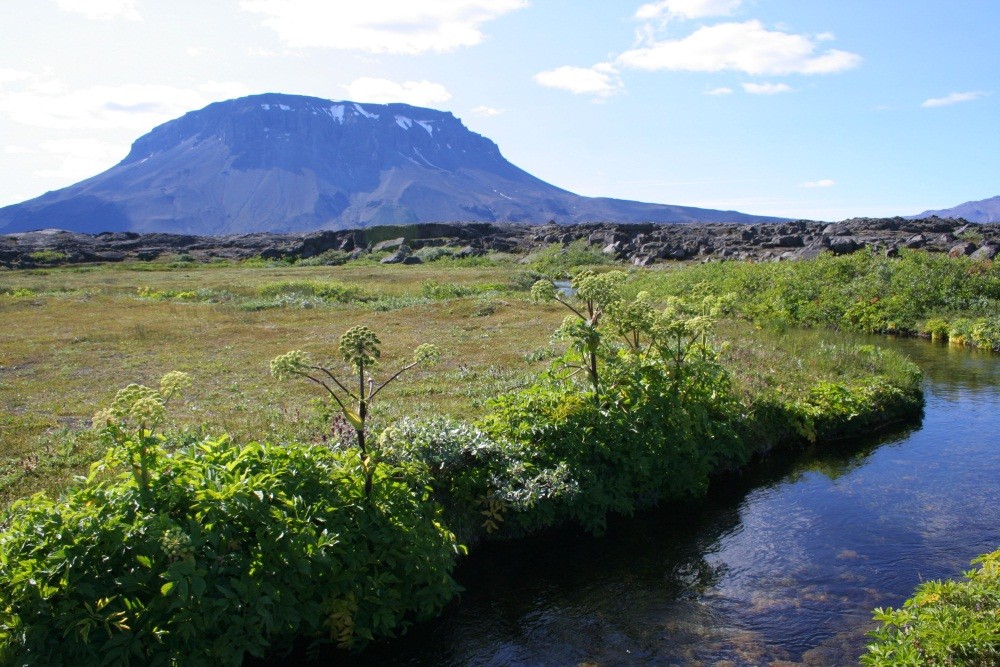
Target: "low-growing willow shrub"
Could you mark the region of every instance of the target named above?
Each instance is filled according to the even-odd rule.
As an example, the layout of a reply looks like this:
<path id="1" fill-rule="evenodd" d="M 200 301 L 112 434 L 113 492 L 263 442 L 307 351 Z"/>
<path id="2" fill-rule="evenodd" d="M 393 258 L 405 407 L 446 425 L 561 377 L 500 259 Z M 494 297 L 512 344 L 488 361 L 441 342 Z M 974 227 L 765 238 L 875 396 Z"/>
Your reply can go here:
<path id="1" fill-rule="evenodd" d="M 272 298 L 285 296 L 300 297 L 314 297 L 328 302 L 347 303 L 364 299 L 363 289 L 359 286 L 347 283 L 316 281 L 289 280 L 269 283 L 260 286 L 257 291 L 261 297 Z"/>
<path id="2" fill-rule="evenodd" d="M 469 544 L 485 536 L 512 537 L 537 527 L 553 525 L 560 506 L 573 501 L 580 490 L 565 461 L 548 466 L 540 462 L 532 449 L 520 443 L 494 439 L 475 426 L 442 417 L 423 420 L 404 418 L 382 433 L 380 438 L 386 459 L 398 463 L 416 463 L 426 466 L 434 499 L 443 506 L 446 524 L 458 534 L 463 544 Z"/>
<path id="3" fill-rule="evenodd" d="M 874 640 L 860 660 L 862 664 L 872 667 L 946 666 L 991 667 L 1000 663 L 1000 550 L 979 557 L 973 563 L 981 566 L 965 573 L 966 581 L 930 581 L 920 585 L 913 596 L 899 609 L 875 609 L 874 618 L 881 625 L 870 634 Z"/>
<path id="4" fill-rule="evenodd" d="M 459 546 L 439 521 L 439 509 L 420 490 L 420 470 L 412 465 L 380 465 L 370 498 L 365 499 L 363 465 L 356 453 L 302 445 L 234 444 L 224 437 L 171 451 L 146 447 L 143 477 L 121 448 L 113 448 L 84 482 L 57 501 L 40 494 L 16 503 L 8 513 L 0 539 L 0 664 L 37 665 L 144 664 L 240 665 L 245 655 L 261 656 L 285 648 L 294 637 L 324 638 L 357 649 L 375 637 L 394 635 L 412 621 L 434 616 L 458 589 L 450 574 Z"/>

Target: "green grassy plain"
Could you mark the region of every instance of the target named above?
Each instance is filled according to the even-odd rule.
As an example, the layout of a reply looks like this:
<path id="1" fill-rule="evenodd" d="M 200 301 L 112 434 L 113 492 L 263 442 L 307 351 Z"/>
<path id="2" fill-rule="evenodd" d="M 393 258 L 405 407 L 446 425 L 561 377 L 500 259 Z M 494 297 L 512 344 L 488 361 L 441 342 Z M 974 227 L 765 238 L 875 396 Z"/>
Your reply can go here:
<path id="1" fill-rule="evenodd" d="M 385 351 L 383 371 L 393 372 L 422 341 L 437 344 L 442 354 L 440 364 L 408 373 L 407 381 L 388 390 L 375 409 L 375 426 L 403 415 L 423 417 L 441 413 L 466 420 L 481 415 L 485 400 L 532 381 L 560 348 L 549 340 L 566 313 L 561 305 L 532 303 L 527 290 L 534 276 L 523 266 L 505 258 L 465 263 L 445 261 L 413 266 L 352 263 L 335 267 L 224 263 L 160 262 L 0 272 L 0 480 L 0 504 L 39 490 L 56 491 L 100 456 L 100 444 L 86 432 L 92 415 L 109 404 L 118 389 L 132 382 L 153 385 L 166 371 L 188 371 L 195 382 L 182 403 L 171 406 L 171 421 L 176 427 L 230 433 L 237 441 L 294 439 L 321 440 L 325 430 L 314 400 L 320 395 L 306 383 L 278 383 L 268 372 L 268 360 L 291 349 L 304 349 L 319 359 L 335 359 L 337 338 L 352 325 L 367 324 L 382 338 Z M 796 399 L 819 380 L 849 383 L 885 371 L 885 359 L 878 368 L 828 333 L 776 333 L 735 319 L 721 324 L 718 337 L 729 344 L 723 358 L 744 401 Z"/>

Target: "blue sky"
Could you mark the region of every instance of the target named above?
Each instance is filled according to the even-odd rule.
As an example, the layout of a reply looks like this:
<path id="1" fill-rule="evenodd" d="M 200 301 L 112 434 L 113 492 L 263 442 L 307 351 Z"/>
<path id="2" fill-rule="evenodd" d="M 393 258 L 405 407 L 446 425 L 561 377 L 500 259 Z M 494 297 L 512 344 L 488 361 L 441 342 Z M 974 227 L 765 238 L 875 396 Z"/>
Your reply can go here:
<path id="1" fill-rule="evenodd" d="M 1000 50 L 995 43 L 1000 7 L 996 0 L 665 0 L 641 1 L 491 0 L 170 0 L 5 0 L 0 9 L 0 206 L 17 202 L 99 173 L 124 157 L 132 141 L 160 123 L 214 101 L 260 92 L 284 92 L 363 102 L 404 102 L 451 111 L 471 129 L 497 141 L 506 158 L 542 179 L 580 194 L 818 219 L 914 213 L 1000 195 Z"/>

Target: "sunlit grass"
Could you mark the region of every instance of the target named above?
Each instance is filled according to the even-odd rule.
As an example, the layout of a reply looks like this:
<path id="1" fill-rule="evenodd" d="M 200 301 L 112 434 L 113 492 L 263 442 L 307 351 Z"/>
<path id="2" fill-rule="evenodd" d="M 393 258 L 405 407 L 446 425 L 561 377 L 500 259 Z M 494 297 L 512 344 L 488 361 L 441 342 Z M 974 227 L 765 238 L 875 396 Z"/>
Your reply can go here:
<path id="1" fill-rule="evenodd" d="M 57 489 L 97 457 L 99 445 L 91 438 L 78 436 L 96 411 L 106 406 L 119 388 L 133 382 L 151 384 L 168 371 L 188 371 L 195 381 L 184 402 L 172 409 L 172 420 L 180 429 L 207 425 L 213 433 L 229 432 L 236 440 L 322 438 L 323 427 L 311 402 L 320 396 L 306 383 L 278 383 L 268 374 L 269 359 L 296 348 L 336 363 L 336 340 L 350 327 L 364 323 L 377 333 L 384 343 L 383 371 L 390 372 L 421 342 L 435 343 L 443 355 L 438 365 L 417 370 L 382 396 L 373 418 L 377 425 L 403 415 L 424 416 L 443 414 L 468 420 L 482 414 L 486 400 L 531 382 L 554 356 L 550 336 L 566 314 L 559 304 L 532 304 L 526 293 L 532 275 L 517 265 L 463 266 L 439 262 L 415 266 L 348 265 L 325 267 L 152 264 L 130 268 L 119 265 L 0 273 L 0 319 L 0 503 L 40 489 Z M 718 337 L 731 343 L 724 358 L 745 401 L 778 390 L 791 396 L 806 391 L 817 378 L 841 381 L 884 370 L 865 368 L 851 348 L 828 341 L 832 335 L 776 334 L 739 321 L 722 324 Z M 346 303 L 316 299 L 258 308 L 253 305 L 284 290 L 272 287 L 283 283 L 352 286 L 361 296 Z M 447 299 L 448 289 L 433 289 L 433 283 L 463 286 L 451 292 L 474 295 Z"/>

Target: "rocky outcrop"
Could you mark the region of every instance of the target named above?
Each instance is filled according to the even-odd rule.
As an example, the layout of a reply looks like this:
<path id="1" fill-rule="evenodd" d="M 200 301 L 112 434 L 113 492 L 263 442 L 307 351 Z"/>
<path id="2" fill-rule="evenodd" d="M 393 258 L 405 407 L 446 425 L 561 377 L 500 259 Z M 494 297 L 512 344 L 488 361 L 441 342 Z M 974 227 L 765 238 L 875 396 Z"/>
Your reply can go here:
<path id="1" fill-rule="evenodd" d="M 591 224 L 534 226 L 481 223 L 399 225 L 303 234 L 255 234 L 215 237 L 121 232 L 92 235 L 56 230 L 0 235 L 0 265 L 13 268 L 27 268 L 59 263 L 146 261 L 166 256 L 182 256 L 198 261 L 260 257 L 267 259 L 320 259 L 332 250 L 331 261 L 368 252 L 388 253 L 385 259 L 393 263 L 418 263 L 413 252 L 425 247 L 446 246 L 454 249 L 455 256 L 470 257 L 497 251 L 524 255 L 551 244 L 583 243 L 618 260 L 640 266 L 673 261 L 777 261 L 810 259 L 825 253 L 841 255 L 869 248 L 893 257 L 902 247 L 985 260 L 993 259 L 1000 247 L 1000 224 L 970 224 L 963 220 L 931 218 L 920 220 L 855 218 L 834 224 L 806 221 L 771 224 L 693 223 L 681 224 Z"/>

